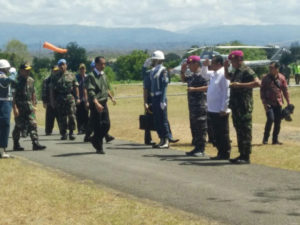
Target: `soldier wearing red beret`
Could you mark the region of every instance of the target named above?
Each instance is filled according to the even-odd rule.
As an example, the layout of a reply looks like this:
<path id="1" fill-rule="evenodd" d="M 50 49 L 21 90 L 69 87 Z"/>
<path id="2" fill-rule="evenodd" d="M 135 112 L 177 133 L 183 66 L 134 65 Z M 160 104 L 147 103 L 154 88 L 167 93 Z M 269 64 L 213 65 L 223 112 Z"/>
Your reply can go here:
<path id="1" fill-rule="evenodd" d="M 229 61 L 227 60 L 224 65 L 225 73 L 226 78 L 231 81 L 230 88 L 230 100 L 229 105 L 232 111 L 232 117 L 234 126 L 236 130 L 237 135 L 237 139 L 240 156 L 234 159 L 231 159 L 230 162 L 236 164 L 249 164 L 250 162 L 251 147 L 252 137 L 252 119 L 253 103 L 252 88 L 260 86 L 260 81 L 253 70 L 245 65 L 243 61 L 244 60 L 244 56 L 243 51 L 237 50 L 231 52 L 228 57 L 235 71 L 229 72 Z"/>

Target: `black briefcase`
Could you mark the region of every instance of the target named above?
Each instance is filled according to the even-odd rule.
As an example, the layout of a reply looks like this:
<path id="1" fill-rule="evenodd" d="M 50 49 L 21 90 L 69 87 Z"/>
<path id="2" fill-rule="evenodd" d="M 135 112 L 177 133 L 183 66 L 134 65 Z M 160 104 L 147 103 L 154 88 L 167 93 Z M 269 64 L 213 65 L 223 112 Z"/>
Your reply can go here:
<path id="1" fill-rule="evenodd" d="M 146 130 L 150 130 L 155 131 L 155 129 L 153 119 L 153 114 L 148 114 L 144 115 L 140 115 L 139 118 L 139 129 Z"/>

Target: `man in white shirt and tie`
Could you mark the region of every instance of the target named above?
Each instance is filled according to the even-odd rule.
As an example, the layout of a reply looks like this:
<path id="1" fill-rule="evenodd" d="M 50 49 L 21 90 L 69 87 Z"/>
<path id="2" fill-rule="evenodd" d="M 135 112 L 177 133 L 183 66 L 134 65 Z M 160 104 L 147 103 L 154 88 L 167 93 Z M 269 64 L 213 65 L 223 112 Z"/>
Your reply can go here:
<path id="1" fill-rule="evenodd" d="M 228 107 L 230 93 L 229 84 L 230 82 L 224 77 L 223 59 L 221 55 L 217 55 L 213 57 L 211 63 L 210 70 L 208 70 L 209 60 L 206 60 L 202 69 L 202 75 L 210 80 L 209 83 L 207 93 L 207 99 L 208 115 L 211 119 L 215 142 L 218 152 L 217 156 L 210 158 L 213 160 L 229 160 L 230 156 L 231 147 L 229 133 L 229 116 L 230 110 Z"/>

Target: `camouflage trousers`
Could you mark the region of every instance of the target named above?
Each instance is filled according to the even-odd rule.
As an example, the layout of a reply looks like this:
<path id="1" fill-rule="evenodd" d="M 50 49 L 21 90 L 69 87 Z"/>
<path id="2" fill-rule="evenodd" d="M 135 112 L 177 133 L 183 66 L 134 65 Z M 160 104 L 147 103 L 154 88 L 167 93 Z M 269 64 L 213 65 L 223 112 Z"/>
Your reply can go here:
<path id="1" fill-rule="evenodd" d="M 238 110 L 232 110 L 232 116 L 233 124 L 236 130 L 237 135 L 237 139 L 239 151 L 241 155 L 247 155 L 251 154 L 252 148 L 251 144 L 252 142 L 252 113 L 250 112 L 241 114 Z"/>
<path id="2" fill-rule="evenodd" d="M 35 112 L 33 111 L 30 112 L 22 111 L 22 108 L 19 108 L 19 116 L 15 118 L 15 125 L 12 135 L 14 142 L 15 142 L 19 141 L 21 132 L 25 131 L 25 132 L 29 133 L 30 136 L 32 141 L 34 142 L 34 141 L 38 140 L 37 125 Z"/>
<path id="3" fill-rule="evenodd" d="M 190 124 L 191 132 L 193 140 L 193 145 L 201 151 L 203 152 L 205 149 L 206 138 L 207 132 L 207 120 L 202 118 L 196 117 L 191 117 L 190 115 Z"/>
<path id="4" fill-rule="evenodd" d="M 61 135 L 65 135 L 67 133 L 67 129 L 69 129 L 70 132 L 74 132 L 72 131 L 75 130 L 76 124 L 75 126 L 76 116 L 76 109 L 75 102 L 70 103 L 68 102 L 59 102 L 59 104 L 57 104 L 58 120 L 58 122 L 60 130 Z"/>

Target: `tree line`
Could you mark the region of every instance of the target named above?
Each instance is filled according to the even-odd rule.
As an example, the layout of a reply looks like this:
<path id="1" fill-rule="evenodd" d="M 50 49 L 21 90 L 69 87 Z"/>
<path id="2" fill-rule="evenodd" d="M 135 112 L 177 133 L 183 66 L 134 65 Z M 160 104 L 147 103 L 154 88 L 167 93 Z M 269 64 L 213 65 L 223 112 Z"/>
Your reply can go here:
<path id="1" fill-rule="evenodd" d="M 8 59 L 12 66 L 18 68 L 21 63 L 26 62 L 30 62 L 33 68 L 32 75 L 35 80 L 38 94 L 41 92 L 42 81 L 49 75 L 51 66 L 55 65 L 59 59 L 64 58 L 68 61 L 68 69 L 75 73 L 77 72 L 80 63 L 84 63 L 89 73 L 90 71 L 90 66 L 92 59 L 89 59 L 86 49 L 80 46 L 75 42 L 69 42 L 65 48 L 68 50 L 65 54 L 54 53 L 51 57 L 40 57 L 32 56 L 29 51 L 27 45 L 18 40 L 10 40 L 5 46 L 3 50 L 0 49 L 0 58 Z M 105 71 L 110 82 L 114 82 L 116 81 L 123 82 L 142 81 L 142 66 L 144 62 L 152 53 L 147 50 L 133 50 L 132 52 L 126 55 L 121 55 L 114 59 L 107 58 L 108 64 Z M 287 52 L 282 55 L 281 62 L 287 65 L 300 60 L 300 46 L 298 42 L 292 43 L 289 48 L 290 52 Z M 266 59 L 272 55 L 273 53 L 264 49 L 243 49 L 245 57 L 245 60 L 251 60 Z M 182 57 L 175 53 L 167 53 L 165 56 L 166 59 L 164 65 L 168 68 L 173 68 L 180 64 L 182 60 L 192 54 L 201 55 L 201 50 L 189 54 L 185 53 Z M 260 75 L 267 72 L 267 67 L 259 67 L 254 69 L 258 75 Z M 237 41 L 232 41 L 234 42 L 227 43 L 224 45 L 244 45 Z M 230 50 L 220 50 L 220 54 L 228 54 Z M 175 76 L 172 80 L 178 80 L 179 78 Z M 191 48 L 196 48 L 199 46 L 191 46 Z"/>

